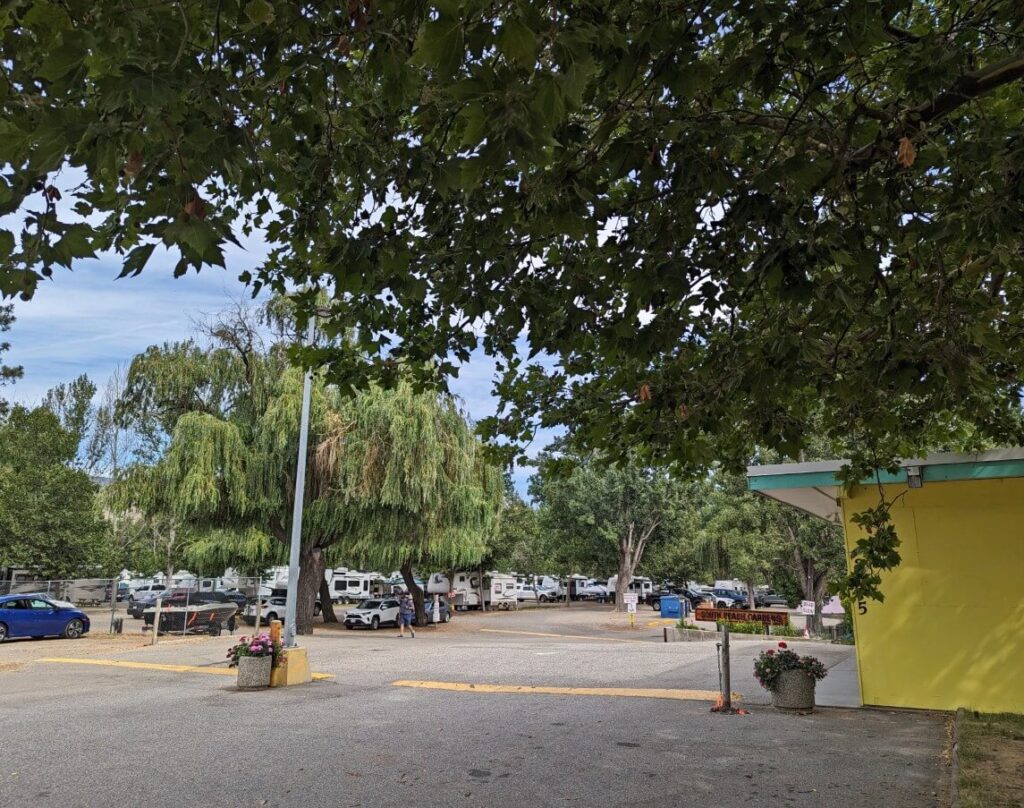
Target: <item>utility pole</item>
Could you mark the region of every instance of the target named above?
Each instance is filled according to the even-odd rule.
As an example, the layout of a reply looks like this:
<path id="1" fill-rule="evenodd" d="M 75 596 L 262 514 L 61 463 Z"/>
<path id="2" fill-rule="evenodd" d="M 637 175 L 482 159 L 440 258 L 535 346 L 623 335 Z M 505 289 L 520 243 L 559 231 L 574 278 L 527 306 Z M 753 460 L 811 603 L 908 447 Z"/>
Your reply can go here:
<path id="1" fill-rule="evenodd" d="M 312 368 L 307 368 L 304 379 L 294 499 L 289 560 L 288 584 L 286 600 L 286 618 L 284 640 L 284 646 L 290 648 L 295 646 L 296 624 L 297 592 L 299 581 L 299 568 L 307 454 L 310 404 L 311 400 Z M 312 315 L 309 321 L 306 341 L 306 345 L 312 345 L 314 339 L 315 321 Z"/>

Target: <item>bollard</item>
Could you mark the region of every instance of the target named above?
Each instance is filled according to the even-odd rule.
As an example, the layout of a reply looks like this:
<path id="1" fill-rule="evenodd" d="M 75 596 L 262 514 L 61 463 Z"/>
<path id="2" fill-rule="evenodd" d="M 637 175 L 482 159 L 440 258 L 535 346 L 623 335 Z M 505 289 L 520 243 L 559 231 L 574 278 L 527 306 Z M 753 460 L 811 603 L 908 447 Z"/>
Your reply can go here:
<path id="1" fill-rule="evenodd" d="M 281 642 L 282 629 L 283 623 L 279 620 L 270 621 L 269 633 L 272 643 L 277 643 Z"/>

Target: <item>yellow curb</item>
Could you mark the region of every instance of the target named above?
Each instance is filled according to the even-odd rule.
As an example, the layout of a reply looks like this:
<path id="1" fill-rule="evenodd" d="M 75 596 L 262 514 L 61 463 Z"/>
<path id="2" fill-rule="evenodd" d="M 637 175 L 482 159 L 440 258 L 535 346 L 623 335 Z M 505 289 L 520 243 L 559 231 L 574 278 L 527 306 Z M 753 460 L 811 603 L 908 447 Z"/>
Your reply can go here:
<path id="1" fill-rule="evenodd" d="M 451 682 L 404 680 L 398 680 L 391 682 L 392 686 L 478 693 L 495 693 L 588 696 L 636 698 L 649 698 L 715 702 L 719 696 L 718 691 L 682 689 L 585 687 L 564 687 L 465 683 Z M 739 700 L 742 695 L 734 693 L 733 700 Z"/>
<path id="2" fill-rule="evenodd" d="M 197 673 L 234 676 L 237 672 L 232 668 L 208 666 L 195 666 L 113 660 L 77 658 L 41 658 L 37 662 L 64 664 L 76 664 L 169 672 L 184 673 Z M 312 679 L 317 681 L 334 679 L 333 675 L 325 673 L 312 673 Z"/>
<path id="3" fill-rule="evenodd" d="M 602 642 L 633 643 L 638 643 L 648 645 L 652 643 L 649 641 L 629 639 L 612 638 L 590 635 L 574 635 L 551 633 L 510 630 L 491 629 L 481 628 L 480 632 L 528 636 L 544 637 L 562 639 L 573 639 L 594 640 Z"/>

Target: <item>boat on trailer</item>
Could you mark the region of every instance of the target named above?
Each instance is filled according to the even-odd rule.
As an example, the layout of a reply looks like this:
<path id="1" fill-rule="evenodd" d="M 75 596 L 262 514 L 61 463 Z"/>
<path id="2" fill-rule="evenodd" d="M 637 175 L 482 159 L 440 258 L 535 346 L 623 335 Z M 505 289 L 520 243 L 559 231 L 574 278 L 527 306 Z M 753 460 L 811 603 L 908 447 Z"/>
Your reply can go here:
<path id="1" fill-rule="evenodd" d="M 230 632 L 235 631 L 236 624 L 237 606 L 233 603 L 207 603 L 183 606 L 172 606 L 161 609 L 158 631 L 161 634 L 169 633 L 180 634 L 208 634 L 212 636 L 219 636 L 225 628 Z M 143 618 L 147 626 L 152 626 L 155 618 L 155 607 L 150 607 L 143 612 Z"/>

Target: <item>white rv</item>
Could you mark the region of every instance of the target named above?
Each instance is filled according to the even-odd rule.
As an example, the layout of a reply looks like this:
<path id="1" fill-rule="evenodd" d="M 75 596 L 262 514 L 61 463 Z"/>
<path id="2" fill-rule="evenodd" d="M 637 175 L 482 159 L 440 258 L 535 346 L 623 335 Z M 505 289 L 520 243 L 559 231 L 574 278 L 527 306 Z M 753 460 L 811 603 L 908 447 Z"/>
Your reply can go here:
<path id="1" fill-rule="evenodd" d="M 328 583 L 333 603 L 342 603 L 359 602 L 373 596 L 374 582 L 379 580 L 381 576 L 375 572 L 363 572 L 351 570 L 336 570 Z"/>
<path id="2" fill-rule="evenodd" d="M 631 580 L 626 591 L 632 593 L 636 593 L 640 602 L 645 602 L 648 597 L 653 594 L 653 583 L 649 577 L 641 576 L 634 576 Z M 618 576 L 616 575 L 608 579 L 607 588 L 610 599 L 614 601 L 616 590 Z"/>
<path id="3" fill-rule="evenodd" d="M 513 608 L 517 605 L 516 578 L 511 575 L 492 571 L 483 573 L 483 602 L 489 608 Z M 471 571 L 454 572 L 452 579 L 451 604 L 457 609 L 481 608 L 481 590 L 479 573 Z"/>

